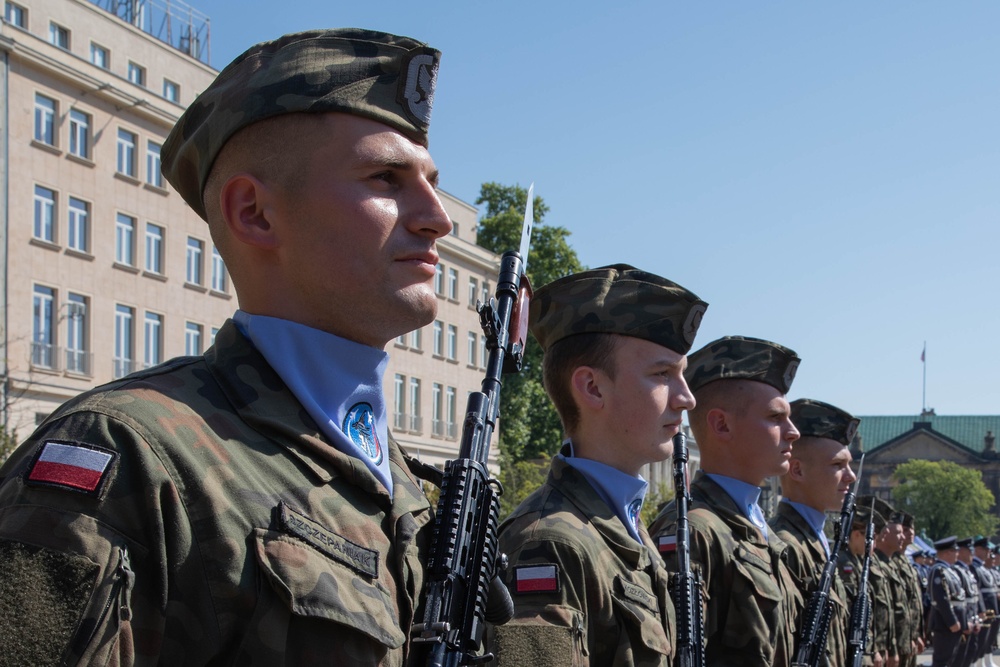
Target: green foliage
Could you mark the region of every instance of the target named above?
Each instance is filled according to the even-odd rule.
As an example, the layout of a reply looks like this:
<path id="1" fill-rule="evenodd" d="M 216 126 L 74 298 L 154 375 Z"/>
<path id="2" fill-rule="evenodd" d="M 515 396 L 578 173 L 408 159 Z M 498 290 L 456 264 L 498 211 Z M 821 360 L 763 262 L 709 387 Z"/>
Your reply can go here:
<path id="1" fill-rule="evenodd" d="M 528 341 L 521 373 L 505 376 L 502 394 L 499 448 L 506 461 L 514 463 L 548 456 L 558 449 L 562 438 L 562 429 L 558 416 L 545 393 L 542 381 L 542 351 L 533 339 Z M 478 227 L 477 244 L 499 254 L 519 247 L 524 208 L 527 200 L 527 190 L 517 185 L 509 186 L 489 182 L 483 184 L 476 205 L 487 205 Z M 528 276 L 534 288 L 566 275 L 583 270 L 583 266 L 568 242 L 570 231 L 562 227 L 544 225 L 544 218 L 549 209 L 540 197 L 535 197 L 533 203 L 534 224 L 528 262 Z"/>
<path id="2" fill-rule="evenodd" d="M 545 482 L 550 462 L 550 458 L 546 457 L 536 460 L 528 460 L 512 461 L 502 454 L 500 463 L 501 467 L 500 479 L 504 491 L 500 498 L 500 516 L 502 521 L 525 499 Z"/>
<path id="3" fill-rule="evenodd" d="M 9 431 L 5 423 L 0 428 L 0 465 L 11 455 L 18 445 L 18 437 L 16 431 Z"/>
<path id="4" fill-rule="evenodd" d="M 985 485 L 980 471 L 966 468 L 951 461 L 912 460 L 897 466 L 893 476 L 900 484 L 891 491 L 897 507 L 915 516 L 917 530 L 933 539 L 955 534 L 960 536 L 983 535 L 994 535 L 998 520 L 989 513 L 994 501 L 994 496 Z"/>
<path id="5" fill-rule="evenodd" d="M 674 498 L 674 492 L 672 487 L 664 481 L 656 486 L 651 486 L 648 490 L 640 512 L 641 520 L 644 526 L 649 526 L 658 514 L 662 506 Z"/>

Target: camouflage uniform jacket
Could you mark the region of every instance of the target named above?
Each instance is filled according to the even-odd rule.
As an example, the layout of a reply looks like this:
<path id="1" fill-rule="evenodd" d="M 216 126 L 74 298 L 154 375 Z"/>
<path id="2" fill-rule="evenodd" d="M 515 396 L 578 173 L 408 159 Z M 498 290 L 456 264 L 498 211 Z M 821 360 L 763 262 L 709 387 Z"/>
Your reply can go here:
<path id="1" fill-rule="evenodd" d="M 670 665 L 673 652 L 674 612 L 668 591 L 668 574 L 644 529 L 639 529 L 645 543 L 640 545 L 628 532 L 618 517 L 583 476 L 559 458 L 553 459 L 546 483 L 530 495 L 500 527 L 500 550 L 510 558 L 505 580 L 514 600 L 514 620 L 496 628 L 496 648 L 501 666 L 593 665 L 597 666 Z M 541 583 L 529 584 L 528 575 L 541 572 Z"/>
<path id="2" fill-rule="evenodd" d="M 915 642 L 923 635 L 923 610 L 921 584 L 918 573 L 915 566 L 906 555 L 900 552 L 895 554 L 892 559 L 905 586 L 907 603 L 907 610 L 909 618 L 910 639 Z"/>
<path id="3" fill-rule="evenodd" d="M 775 515 L 769 522 L 770 526 L 789 547 L 786 553 L 786 563 L 802 597 L 804 605 L 807 606 L 821 578 L 824 567 L 828 559 L 821 542 L 803 516 L 791 504 L 780 502 Z M 847 653 L 846 636 L 849 611 L 846 593 L 839 577 L 833 577 L 830 588 L 830 597 L 833 607 L 827 637 L 826 660 L 821 664 L 841 666 L 846 664 Z M 800 609 L 799 616 L 801 622 L 805 620 L 804 612 Z"/>
<path id="4" fill-rule="evenodd" d="M 203 357 L 181 358 L 104 386 L 66 403 L 34 433 L 0 471 L 0 565 L 9 585 L 0 589 L 0 655 L 17 656 L 16 664 L 257 665 L 404 665 L 408 658 L 407 636 L 423 581 L 423 559 L 432 523 L 429 505 L 395 442 L 387 443 L 395 489 L 392 499 L 363 463 L 338 451 L 324 437 L 289 390 L 253 346 L 228 321 Z M 113 455 L 98 494 L 86 494 L 28 481 L 35 454 L 52 442 L 85 443 Z"/>
<path id="5" fill-rule="evenodd" d="M 874 633 L 873 641 L 875 650 L 883 654 L 883 656 L 897 654 L 891 585 L 878 556 L 878 550 L 876 549 L 870 560 L 870 569 L 869 580 L 872 585 L 873 595 L 872 599 L 873 605 L 872 613 L 874 621 L 873 629 Z"/>
<path id="6" fill-rule="evenodd" d="M 845 548 L 840 553 L 838 559 L 838 577 L 841 582 L 846 596 L 845 600 L 848 606 L 848 622 L 845 628 L 845 633 L 850 633 L 855 611 L 855 603 L 858 593 L 862 574 L 863 560 Z M 884 647 L 875 646 L 874 619 L 875 590 L 872 585 L 870 571 L 867 587 L 868 603 L 869 609 L 865 642 L 865 653 L 862 660 L 862 664 L 868 667 L 874 664 L 873 656 L 876 651 L 884 651 Z M 850 642 L 850 637 L 845 635 L 845 642 Z"/>
<path id="7" fill-rule="evenodd" d="M 909 603 L 906 586 L 892 558 L 876 548 L 875 555 L 885 576 L 891 598 L 891 612 L 893 621 L 895 653 L 901 656 L 907 656 L 912 654 L 910 621 L 911 620 L 908 607 Z"/>
<path id="8" fill-rule="evenodd" d="M 705 588 L 705 661 L 707 666 L 720 665 L 788 666 L 794 656 L 796 610 L 802 607 L 801 598 L 784 562 L 787 545 L 770 530 L 767 542 L 758 530 L 743 514 L 731 497 L 715 482 L 699 471 L 691 484 L 692 501 L 688 515 L 691 541 L 691 566 L 701 570 Z M 660 513 L 651 525 L 650 532 L 654 539 L 675 534 L 675 505 L 672 501 Z M 668 555 L 665 559 L 668 569 L 676 570 L 677 559 Z"/>

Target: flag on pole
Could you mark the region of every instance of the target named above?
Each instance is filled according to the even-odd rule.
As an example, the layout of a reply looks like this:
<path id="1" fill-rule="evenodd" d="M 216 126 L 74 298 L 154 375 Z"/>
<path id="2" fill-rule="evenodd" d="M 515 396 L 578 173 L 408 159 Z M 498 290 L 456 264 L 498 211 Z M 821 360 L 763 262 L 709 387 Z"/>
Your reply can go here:
<path id="1" fill-rule="evenodd" d="M 925 363 L 926 357 L 926 343 L 924 343 L 924 346 L 921 355 L 921 361 Z"/>

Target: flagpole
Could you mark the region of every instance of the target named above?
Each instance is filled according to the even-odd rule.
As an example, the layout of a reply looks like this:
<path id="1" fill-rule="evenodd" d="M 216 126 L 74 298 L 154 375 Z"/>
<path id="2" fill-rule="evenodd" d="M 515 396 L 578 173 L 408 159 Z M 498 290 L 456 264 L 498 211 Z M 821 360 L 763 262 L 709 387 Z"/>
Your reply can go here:
<path id="1" fill-rule="evenodd" d="M 926 341 L 924 341 L 924 346 L 921 358 L 923 366 L 923 383 L 922 406 L 922 414 L 926 414 Z"/>

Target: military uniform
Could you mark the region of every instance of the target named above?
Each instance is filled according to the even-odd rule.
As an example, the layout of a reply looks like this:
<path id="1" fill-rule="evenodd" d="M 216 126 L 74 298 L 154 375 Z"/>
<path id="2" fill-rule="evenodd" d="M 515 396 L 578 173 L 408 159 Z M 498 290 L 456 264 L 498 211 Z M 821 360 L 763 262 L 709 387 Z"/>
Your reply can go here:
<path id="1" fill-rule="evenodd" d="M 705 634 L 705 665 L 789 665 L 794 655 L 797 612 L 802 606 L 802 599 L 784 561 L 787 545 L 770 530 L 767 541 L 727 493 L 713 480 L 699 471 L 691 485 L 691 505 L 688 513 L 691 543 L 691 566 L 701 570 L 706 589 Z M 664 508 L 650 527 L 654 541 L 675 534 L 675 506 L 672 502 Z M 667 569 L 677 570 L 676 558 L 666 557 Z"/>
<path id="2" fill-rule="evenodd" d="M 828 558 L 820 540 L 801 514 L 790 504 L 783 502 L 778 504 L 776 515 L 768 522 L 778 537 L 788 545 L 785 555 L 785 562 L 802 598 L 803 604 L 808 607 L 812 594 L 816 589 Z M 826 658 L 824 664 L 831 666 L 846 664 L 847 652 L 846 639 L 849 611 L 846 592 L 839 578 L 834 577 L 830 589 L 830 596 L 833 606 L 833 610 L 827 635 Z M 799 618 L 804 619 L 800 612 Z"/>
<path id="3" fill-rule="evenodd" d="M 846 549 L 843 549 L 838 557 L 837 569 L 838 579 L 841 583 L 845 596 L 845 602 L 848 608 L 848 621 L 845 627 L 845 643 L 850 641 L 851 637 L 847 634 L 851 626 L 858 596 L 863 568 L 863 560 Z M 866 634 L 865 651 L 862 661 L 862 666 L 871 667 L 874 663 L 873 656 L 875 651 L 874 642 L 874 618 L 873 613 L 874 592 L 870 579 L 870 569 L 869 571 L 869 580 L 866 587 L 868 598 L 868 623 L 865 629 Z"/>
<path id="4" fill-rule="evenodd" d="M 60 408 L 4 466 L 0 500 L 0 569 L 23 588 L 0 592 L 1 654 L 15 664 L 95 663 L 198 665 L 216 664 L 295 665 L 404 665 L 408 655 L 408 628 L 415 617 L 431 517 L 429 505 L 396 444 L 388 445 L 394 488 L 392 498 L 362 462 L 335 449 L 251 343 L 229 321 L 203 357 L 179 359 L 89 392 Z M 95 451 L 110 457 L 93 493 L 55 482 L 40 462 L 60 445 L 81 456 Z"/>
<path id="5" fill-rule="evenodd" d="M 637 542 L 588 481 L 580 473 L 558 457 L 553 460 L 546 483 L 527 498 L 500 528 L 500 548 L 511 560 L 505 576 L 514 602 L 514 620 L 496 628 L 499 665 L 670 665 L 673 648 L 674 609 L 667 592 L 667 572 L 645 530 L 640 531 L 644 543 Z"/>
<path id="6" fill-rule="evenodd" d="M 874 649 L 885 656 L 897 654 L 898 650 L 894 622 L 893 603 L 891 583 L 876 553 L 871 557 L 869 579 L 873 588 Z"/>
<path id="7" fill-rule="evenodd" d="M 909 633 L 909 638 L 913 646 L 918 646 L 917 641 L 923 637 L 923 608 L 920 584 L 915 566 L 906 555 L 900 552 L 893 555 L 891 560 L 896 569 L 898 578 L 902 583 L 905 596 L 905 609 L 908 617 L 907 626 Z M 916 665 L 916 652 L 908 654 L 906 665 L 901 663 L 901 667 Z"/>
<path id="8" fill-rule="evenodd" d="M 980 595 L 977 580 L 970 567 L 959 559 L 952 568 L 962 582 L 965 591 L 966 619 L 971 623 L 978 622 L 979 615 L 984 611 L 982 599 Z M 956 660 L 956 667 L 968 667 L 975 660 L 978 655 L 980 636 L 980 631 L 974 628 L 966 635 L 966 639 L 960 652 L 961 658 Z M 971 546 L 971 538 L 969 542 Z"/>
<path id="9" fill-rule="evenodd" d="M 979 557 L 973 557 L 971 567 L 973 573 L 976 578 L 981 599 L 982 614 L 984 618 L 983 629 L 979 635 L 980 641 L 977 655 L 977 659 L 982 658 L 992 650 L 997 624 L 996 616 L 998 611 L 997 586 L 993 573 Z M 975 542 L 974 546 L 990 549 L 993 545 L 988 540 L 980 539 Z"/>
<path id="10" fill-rule="evenodd" d="M 964 652 L 964 631 L 967 625 L 965 587 L 951 565 L 939 558 L 932 567 L 929 575 L 931 608 L 928 626 L 933 642 L 933 667 L 949 667 L 956 664 L 955 660 L 960 652 Z M 938 540 L 935 545 L 939 552 L 948 546 L 948 540 Z M 951 629 L 956 623 L 960 627 L 956 632 Z M 953 545 L 955 538 L 950 538 Z"/>
<path id="11" fill-rule="evenodd" d="M 910 657 L 913 651 L 911 644 L 911 634 L 909 604 L 906 586 L 891 556 L 887 555 L 877 548 L 875 555 L 887 586 L 892 618 L 893 634 L 894 640 L 890 647 L 890 654 L 894 653 L 899 655 L 901 665 Z"/>

